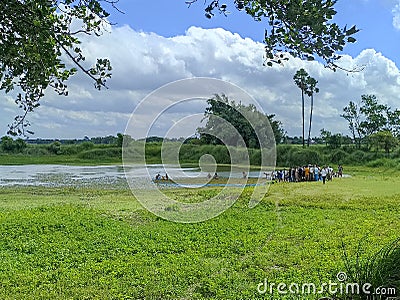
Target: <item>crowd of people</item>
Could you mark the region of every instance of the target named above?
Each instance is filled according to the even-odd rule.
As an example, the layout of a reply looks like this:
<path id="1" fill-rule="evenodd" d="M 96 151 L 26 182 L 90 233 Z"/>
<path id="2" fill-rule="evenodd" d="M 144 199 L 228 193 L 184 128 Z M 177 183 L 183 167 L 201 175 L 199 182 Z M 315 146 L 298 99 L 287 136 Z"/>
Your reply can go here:
<path id="1" fill-rule="evenodd" d="M 272 174 L 264 173 L 267 179 L 280 182 L 284 181 L 289 182 L 315 181 L 322 181 L 324 185 L 327 180 L 330 181 L 334 177 L 343 177 L 343 166 L 339 165 L 336 173 L 333 168 L 329 166 L 306 165 L 304 166 L 293 167 L 289 169 L 283 169 L 272 172 Z"/>
<path id="2" fill-rule="evenodd" d="M 343 166 L 339 165 L 336 173 L 333 168 L 329 166 L 305 165 L 306 166 L 291 167 L 293 168 L 276 170 L 270 173 L 264 172 L 266 179 L 271 180 L 275 182 L 292 182 L 315 181 L 321 181 L 324 185 L 327 181 L 331 181 L 333 177 L 343 177 Z M 155 181 L 168 181 L 170 178 L 166 172 L 164 177 L 159 172 L 155 177 Z M 213 176 L 209 172 L 206 178 L 211 179 L 219 179 L 219 175 L 216 171 Z M 242 173 L 242 178 L 246 179 L 248 175 L 244 170 Z"/>

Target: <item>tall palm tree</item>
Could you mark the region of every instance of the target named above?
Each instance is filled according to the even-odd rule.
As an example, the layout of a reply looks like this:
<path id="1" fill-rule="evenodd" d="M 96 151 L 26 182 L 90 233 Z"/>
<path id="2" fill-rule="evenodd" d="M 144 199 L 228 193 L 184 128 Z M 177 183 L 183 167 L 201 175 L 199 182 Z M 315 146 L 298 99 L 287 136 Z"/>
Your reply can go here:
<path id="1" fill-rule="evenodd" d="M 296 85 L 301 89 L 302 105 L 302 140 L 303 148 L 305 145 L 305 132 L 304 103 L 304 95 L 307 90 L 308 90 L 307 85 L 307 79 L 309 76 L 307 72 L 302 68 L 295 73 L 295 74 L 293 78 Z"/>
<path id="2" fill-rule="evenodd" d="M 314 92 L 317 93 L 319 92 L 319 88 L 315 87 L 318 83 L 318 81 L 312 77 L 308 76 L 306 84 L 306 88 L 305 92 L 311 99 L 310 112 L 310 116 L 309 127 L 307 144 L 308 148 L 310 146 L 311 138 L 311 134 L 312 118 L 313 114 L 314 96 Z"/>

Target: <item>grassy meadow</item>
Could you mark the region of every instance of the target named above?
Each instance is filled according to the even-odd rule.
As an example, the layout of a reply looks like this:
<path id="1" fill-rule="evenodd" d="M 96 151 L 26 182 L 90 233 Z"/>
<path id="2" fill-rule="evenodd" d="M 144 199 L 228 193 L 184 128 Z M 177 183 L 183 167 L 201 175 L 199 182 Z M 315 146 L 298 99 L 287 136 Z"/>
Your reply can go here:
<path id="1" fill-rule="evenodd" d="M 399 236 L 400 228 L 400 173 L 395 169 L 345 167 L 345 173 L 352 174 L 352 178 L 337 178 L 323 186 L 322 182 L 280 183 L 270 185 L 268 193 L 257 207 L 249 209 L 247 205 L 252 187 L 246 188 L 237 202 L 219 217 L 198 224 L 180 224 L 166 221 L 149 213 L 135 200 L 130 190 L 101 188 L 96 189 L 84 188 L 0 187 L 0 299 L 263 299 L 272 299 L 271 294 L 259 294 L 256 286 L 265 280 L 276 283 L 314 283 L 318 285 L 335 279 L 338 272 L 346 270 L 343 259 L 344 245 L 348 256 L 354 259 L 362 240 L 362 254 L 367 256 Z M 165 190 L 172 197 L 189 201 L 200 201 L 219 192 L 218 188 L 209 187 L 198 190 L 175 189 Z M 294 296 L 277 294 L 275 290 L 274 299 L 294 299 Z M 316 295 L 301 295 L 299 299 L 317 299 Z"/>

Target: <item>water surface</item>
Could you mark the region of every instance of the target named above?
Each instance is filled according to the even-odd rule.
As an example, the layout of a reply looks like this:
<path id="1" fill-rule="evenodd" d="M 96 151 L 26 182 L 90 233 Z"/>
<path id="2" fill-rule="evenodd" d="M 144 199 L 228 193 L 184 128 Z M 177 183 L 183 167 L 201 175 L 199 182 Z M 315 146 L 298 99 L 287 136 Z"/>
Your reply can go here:
<path id="1" fill-rule="evenodd" d="M 125 175 L 124 167 L 120 165 L 92 166 L 47 165 L 17 165 L 13 166 L 7 165 L 0 165 L 0 186 L 30 185 L 33 186 L 87 186 L 94 187 L 105 186 L 118 188 L 119 187 L 128 187 Z M 153 164 L 145 166 L 132 166 L 125 169 L 131 178 L 133 178 L 138 187 L 142 185 L 144 180 L 148 182 L 149 178 L 154 179 L 157 174 L 163 176 L 167 173 L 170 178 L 175 179 L 187 177 L 190 178 L 206 177 L 208 173 L 202 172 L 197 168 L 182 168 L 178 166 Z M 241 178 L 242 172 L 234 172 L 222 171 L 217 173 L 221 177 L 232 177 Z M 256 177 L 261 176 L 259 172 L 253 171 L 248 174 L 249 177 Z"/>

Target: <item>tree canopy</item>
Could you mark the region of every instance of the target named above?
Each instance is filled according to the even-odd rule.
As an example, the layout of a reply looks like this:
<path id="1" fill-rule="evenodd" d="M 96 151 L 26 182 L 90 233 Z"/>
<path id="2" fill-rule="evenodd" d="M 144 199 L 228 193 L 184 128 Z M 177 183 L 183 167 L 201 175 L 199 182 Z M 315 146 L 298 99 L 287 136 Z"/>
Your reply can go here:
<path id="1" fill-rule="evenodd" d="M 392 132 L 391 132 L 387 130 L 383 130 L 377 132 L 370 135 L 368 139 L 372 146 L 375 146 L 376 150 L 382 149 L 385 150 L 386 154 L 389 155 L 390 150 L 394 148 L 394 147 L 398 145 L 398 139 L 393 136 Z"/>
<path id="2" fill-rule="evenodd" d="M 368 137 L 375 135 L 372 139 L 374 141 L 378 140 L 383 136 L 388 136 L 388 133 L 395 137 L 400 137 L 400 110 L 396 109 L 392 110 L 388 105 L 380 103 L 375 95 L 362 95 L 361 100 L 358 104 L 351 100 L 348 105 L 343 108 L 343 113 L 341 116 L 348 121 L 349 128 L 357 145 L 360 147 L 363 140 Z M 374 135 L 382 131 L 386 132 L 386 135 L 382 134 Z"/>
<path id="3" fill-rule="evenodd" d="M 341 56 L 337 53 L 342 51 L 346 44 L 356 42 L 354 36 L 359 30 L 353 25 L 350 29 L 345 26 L 342 28 L 332 20 L 337 11 L 333 8 L 337 0 L 309 0 L 305 1 L 287 0 L 233 0 L 233 5 L 238 11 L 243 11 L 252 17 L 256 21 L 261 21 L 266 20 L 266 27 L 264 40 L 265 44 L 265 51 L 266 65 L 271 66 L 275 63 L 279 64 L 288 59 L 286 53 L 293 57 L 298 57 L 304 60 L 313 60 L 317 58 L 321 59 L 325 62 L 327 66 L 335 70 L 339 67 L 336 62 Z M 228 5 L 218 0 L 206 0 L 205 14 L 207 18 L 212 18 L 216 12 L 228 15 Z M 199 0 L 190 0 L 185 2 L 190 5 Z"/>
<path id="4" fill-rule="evenodd" d="M 97 63 L 93 66 L 86 66 L 79 37 L 83 35 L 100 35 L 103 31 L 103 26 L 109 14 L 102 6 L 100 2 L 106 2 L 113 7 L 116 1 L 110 0 L 101 1 L 91 0 L 8 0 L 0 2 L 0 89 L 8 93 L 16 89 L 16 103 L 22 111 L 21 115 L 16 116 L 13 123 L 9 127 L 9 134 L 18 135 L 24 134 L 29 123 L 26 119 L 27 114 L 37 108 L 46 88 L 51 87 L 60 95 L 68 95 L 66 83 L 67 79 L 79 70 L 83 72 L 93 79 L 96 88 L 105 87 L 106 79 L 110 77 L 111 66 L 108 59 L 97 59 Z M 66 67 L 72 63 L 73 67 Z"/>
<path id="5" fill-rule="evenodd" d="M 239 136 L 242 137 L 246 147 L 251 148 L 260 148 L 264 143 L 264 139 L 270 140 L 274 138 L 276 143 L 280 143 L 284 136 L 284 131 L 281 122 L 274 119 L 275 115 L 266 115 L 259 111 L 252 104 L 246 105 L 228 99 L 226 95 L 223 94 L 207 100 L 209 105 L 206 109 L 204 116 L 207 121 L 206 126 L 196 129 L 200 135 L 201 142 L 207 144 L 223 144 L 222 139 L 227 145 L 234 146 L 238 146 Z M 237 132 L 233 131 L 229 126 L 233 126 Z M 225 120 L 227 122 L 221 122 L 221 119 Z M 268 135 L 273 133 L 273 137 Z"/>

